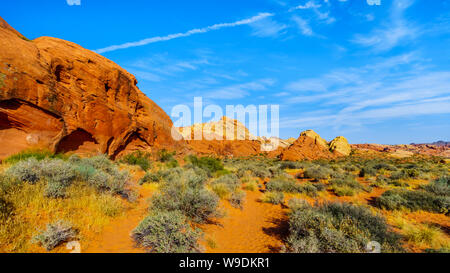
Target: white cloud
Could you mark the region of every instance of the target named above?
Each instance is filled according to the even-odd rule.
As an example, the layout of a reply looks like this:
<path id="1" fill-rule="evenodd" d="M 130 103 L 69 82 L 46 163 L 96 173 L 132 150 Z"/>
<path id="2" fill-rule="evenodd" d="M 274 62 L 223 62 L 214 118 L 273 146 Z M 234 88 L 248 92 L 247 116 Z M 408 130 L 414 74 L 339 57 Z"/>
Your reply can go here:
<path id="1" fill-rule="evenodd" d="M 284 24 L 279 23 L 274 20 L 270 18 L 264 18 L 266 19 L 256 21 L 250 24 L 250 25 L 253 29 L 252 35 L 254 36 L 263 37 L 275 37 L 279 35 L 284 30 L 288 27 Z"/>
<path id="2" fill-rule="evenodd" d="M 299 5 L 288 10 L 291 12 L 297 10 L 312 10 L 320 21 L 324 22 L 327 24 L 331 24 L 335 22 L 336 20 L 335 18 L 330 16 L 330 12 L 323 12 L 319 9 L 323 6 L 319 4 L 318 4 L 314 1 L 308 1 L 307 3 L 303 5 Z"/>
<path id="3" fill-rule="evenodd" d="M 76 5 L 81 5 L 81 0 L 66 0 L 67 4 L 71 6 Z"/>
<path id="4" fill-rule="evenodd" d="M 310 26 L 308 21 L 298 16 L 293 16 L 292 18 L 303 35 L 310 36 L 314 34 Z"/>
<path id="5" fill-rule="evenodd" d="M 408 117 L 450 113 L 450 71 L 432 71 L 422 64 L 424 62 L 417 51 L 381 60 L 373 64 L 355 68 L 350 68 L 333 71 L 318 78 L 304 79 L 288 84 L 285 88 L 291 92 L 291 96 L 286 98 L 284 103 L 288 105 L 295 104 L 300 110 L 303 104 L 306 108 L 313 102 L 316 109 L 312 112 L 302 111 L 294 117 L 289 117 L 282 121 L 281 127 L 306 126 L 331 126 L 338 128 L 344 126 L 353 127 L 385 120 Z M 318 109 L 323 113 L 317 114 Z M 294 92 L 300 92 L 297 96 Z"/>
<path id="6" fill-rule="evenodd" d="M 103 48 L 95 50 L 98 54 L 117 50 L 122 49 L 147 45 L 153 43 L 170 40 L 183 37 L 187 37 L 196 34 L 205 33 L 209 32 L 213 30 L 220 30 L 218 29 L 233 27 L 250 24 L 274 15 L 275 14 L 269 13 L 259 13 L 259 14 L 250 18 L 245 19 L 230 23 L 221 23 L 212 25 L 204 28 L 194 29 L 188 31 L 183 33 L 178 33 L 172 34 L 165 36 L 160 36 L 144 39 L 139 41 L 110 46 Z"/>
<path id="7" fill-rule="evenodd" d="M 202 95 L 206 98 L 217 99 L 234 99 L 243 98 L 249 96 L 251 91 L 262 91 L 267 90 L 268 87 L 274 84 L 274 79 L 263 79 L 259 80 L 246 83 L 237 84 L 216 89 L 207 92 Z"/>
<path id="8" fill-rule="evenodd" d="M 380 52 L 387 51 L 397 46 L 402 42 L 406 40 L 410 40 L 414 39 L 419 31 L 420 30 L 410 22 L 404 18 L 405 11 L 413 4 L 413 0 L 395 0 L 391 6 L 389 22 L 383 24 L 380 28 L 376 29 L 371 33 L 367 35 L 356 35 L 352 41 L 363 46 L 373 48 L 375 51 Z"/>

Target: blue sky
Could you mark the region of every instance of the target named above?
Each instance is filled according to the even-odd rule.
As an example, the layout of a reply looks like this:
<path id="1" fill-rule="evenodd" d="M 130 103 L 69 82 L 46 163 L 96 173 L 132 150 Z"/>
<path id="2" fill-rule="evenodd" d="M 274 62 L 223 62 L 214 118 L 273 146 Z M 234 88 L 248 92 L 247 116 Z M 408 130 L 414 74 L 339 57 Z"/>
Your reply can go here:
<path id="1" fill-rule="evenodd" d="M 351 143 L 383 143 L 388 144 L 450 140 L 450 1 L 402 0 L 381 0 L 381 5 L 369 5 L 366 0 L 322 0 L 194 1 L 134 1 L 71 0 L 71 6 L 65 0 L 39 1 L 16 0 L 3 2 L 0 16 L 28 38 L 33 39 L 42 36 L 51 36 L 75 42 L 88 49 L 97 50 L 135 75 L 140 89 L 170 114 L 172 107 L 178 104 L 193 104 L 193 96 L 202 96 L 205 104 L 212 103 L 224 106 L 228 104 L 280 104 L 280 137 L 297 137 L 301 130 L 313 129 L 329 140 L 338 135 L 345 135 Z"/>

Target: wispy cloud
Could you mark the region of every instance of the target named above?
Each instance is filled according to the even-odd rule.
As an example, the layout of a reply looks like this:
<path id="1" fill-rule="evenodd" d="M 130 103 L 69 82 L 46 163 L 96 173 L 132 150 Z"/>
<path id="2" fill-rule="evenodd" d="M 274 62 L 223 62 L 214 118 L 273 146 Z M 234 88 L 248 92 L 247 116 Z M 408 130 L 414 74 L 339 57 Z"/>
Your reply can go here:
<path id="1" fill-rule="evenodd" d="M 266 19 L 256 21 L 250 24 L 250 25 L 253 29 L 252 35 L 254 36 L 261 37 L 275 37 L 283 33 L 284 30 L 286 30 L 287 26 L 274 20 L 271 18 L 264 18 Z"/>
<path id="2" fill-rule="evenodd" d="M 353 40 L 356 43 L 366 47 L 370 47 L 379 52 L 387 51 L 397 46 L 402 42 L 406 40 L 410 40 L 415 38 L 419 32 L 419 29 L 406 19 L 404 15 L 405 11 L 415 2 L 412 0 L 395 0 L 392 4 L 390 11 L 390 17 L 387 23 L 385 23 L 380 27 L 367 35 L 357 34 Z"/>
<path id="3" fill-rule="evenodd" d="M 300 30 L 303 35 L 310 36 L 314 34 L 310 26 L 308 21 L 298 16 L 293 16 L 292 19 Z"/>
<path id="4" fill-rule="evenodd" d="M 261 79 L 255 81 L 227 86 L 208 91 L 202 97 L 213 99 L 236 99 L 243 98 L 249 96 L 251 91 L 262 91 L 266 90 L 276 82 L 272 79 Z"/>
<path id="5" fill-rule="evenodd" d="M 206 33 L 214 30 L 218 30 L 224 28 L 236 27 L 238 26 L 247 25 L 272 16 L 275 14 L 269 13 L 259 13 L 259 14 L 250 18 L 245 19 L 230 23 L 221 23 L 202 28 L 193 29 L 183 33 L 179 33 L 171 34 L 164 36 L 158 36 L 149 38 L 134 42 L 130 42 L 118 45 L 109 46 L 107 47 L 95 50 L 98 54 L 117 50 L 122 49 L 147 45 L 153 43 L 170 40 L 202 33 Z"/>
<path id="6" fill-rule="evenodd" d="M 76 5 L 81 5 L 81 0 L 66 0 L 67 4 L 71 6 Z"/>
<path id="7" fill-rule="evenodd" d="M 285 100 L 285 104 L 294 104 L 298 107 L 305 106 L 314 103 L 316 109 L 312 112 L 302 111 L 300 115 L 287 118 L 282 122 L 281 127 L 303 126 L 333 126 L 337 128 L 344 126 L 354 127 L 362 124 L 378 122 L 389 119 L 418 116 L 450 113 L 450 72 L 429 70 L 417 51 L 381 60 L 373 64 L 355 68 L 350 68 L 333 71 L 317 78 L 304 79 L 288 84 L 286 89 L 291 91 L 291 96 Z M 323 111 L 320 115 L 316 114 L 317 109 Z M 299 92 L 297 96 L 293 92 Z"/>
<path id="8" fill-rule="evenodd" d="M 324 12 L 319 9 L 323 6 L 320 4 L 318 4 L 314 1 L 308 1 L 307 3 L 303 5 L 299 5 L 289 9 L 289 13 L 290 12 L 297 10 L 312 10 L 316 16 L 319 20 L 326 23 L 327 24 L 331 24 L 335 22 L 336 20 L 334 17 L 330 16 L 330 12 L 328 11 Z"/>

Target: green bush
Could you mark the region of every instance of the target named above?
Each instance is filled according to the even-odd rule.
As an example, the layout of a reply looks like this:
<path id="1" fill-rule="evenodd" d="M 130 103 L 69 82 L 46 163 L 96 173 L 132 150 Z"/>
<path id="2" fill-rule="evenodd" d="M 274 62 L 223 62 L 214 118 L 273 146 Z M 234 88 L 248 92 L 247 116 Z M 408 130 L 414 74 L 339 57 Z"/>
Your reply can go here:
<path id="1" fill-rule="evenodd" d="M 150 252 L 159 253 L 188 253 L 199 252 L 199 247 L 198 242 L 200 235 L 200 231 L 191 227 L 186 218 L 180 211 L 154 211 L 141 222 L 132 233 L 132 237 L 138 245 L 147 248 Z"/>
<path id="2" fill-rule="evenodd" d="M 144 176 L 139 180 L 139 184 L 141 185 L 147 183 L 156 183 L 161 181 L 162 177 L 160 172 L 155 173 L 147 172 L 146 172 Z"/>
<path id="3" fill-rule="evenodd" d="M 224 170 L 224 166 L 220 160 L 212 157 L 199 157 L 192 155 L 188 156 L 187 156 L 185 160 L 194 166 L 198 167 L 206 171 L 211 178 L 212 174 L 218 171 Z"/>
<path id="4" fill-rule="evenodd" d="M 326 189 L 326 185 L 319 183 L 305 183 L 299 184 L 294 180 L 287 179 L 283 179 L 277 178 L 279 179 L 273 179 L 269 181 L 266 185 L 267 190 L 271 192 L 275 192 L 296 193 L 302 193 L 307 195 L 313 197 L 317 196 L 317 193 Z"/>
<path id="5" fill-rule="evenodd" d="M 33 158 L 39 161 L 44 159 L 47 158 L 54 159 L 56 158 L 61 159 L 65 159 L 68 157 L 62 154 L 56 154 L 48 150 L 30 149 L 29 150 L 25 150 L 19 153 L 10 156 L 4 160 L 2 161 L 10 164 L 14 164 L 18 162 L 32 158 Z"/>
<path id="6" fill-rule="evenodd" d="M 175 152 L 170 152 L 165 149 L 163 149 L 158 151 L 157 156 L 159 161 L 164 163 L 165 162 L 169 162 L 174 160 L 174 158 Z"/>
<path id="7" fill-rule="evenodd" d="M 141 151 L 137 151 L 132 153 L 124 156 L 120 159 L 120 162 L 125 163 L 129 165 L 135 165 L 140 166 L 142 170 L 147 171 L 151 166 L 150 155 L 149 153 L 145 153 Z"/>
<path id="8" fill-rule="evenodd" d="M 393 252 L 402 250 L 399 241 L 399 237 L 394 233 L 388 231 L 388 226 L 385 221 L 381 216 L 375 215 L 368 209 L 363 207 L 357 207 L 347 203 L 333 203 L 317 204 L 313 207 L 307 203 L 293 199 L 288 203 L 292 211 L 289 216 L 289 234 L 286 240 L 287 251 L 298 253 L 351 253 L 366 252 L 366 244 L 371 241 L 376 241 L 381 244 L 383 252 Z"/>
<path id="9" fill-rule="evenodd" d="M 448 214 L 450 209 L 450 198 L 443 196 L 438 196 L 429 192 L 418 190 L 415 191 L 403 189 L 395 189 L 384 192 L 381 196 L 376 199 L 376 205 L 383 209 L 393 210 L 397 210 L 402 208 L 406 208 L 414 211 L 421 210 L 433 212 L 440 213 Z"/>
<path id="10" fill-rule="evenodd" d="M 282 163 L 281 161 L 280 168 L 283 169 L 300 169 L 302 166 L 302 164 L 298 162 L 290 161 L 283 161 Z"/>
<path id="11" fill-rule="evenodd" d="M 342 179 L 338 179 L 334 178 L 330 181 L 331 188 L 337 196 L 351 196 L 355 195 L 355 193 L 365 189 L 365 188 L 352 177 L 346 177 Z"/>
<path id="12" fill-rule="evenodd" d="M 359 177 L 366 177 L 375 176 L 377 174 L 377 170 L 371 166 L 366 166 L 362 168 L 359 173 Z"/>
<path id="13" fill-rule="evenodd" d="M 53 249 L 60 244 L 76 237 L 77 236 L 77 232 L 70 223 L 62 221 L 58 221 L 47 225 L 47 229 L 34 237 L 33 240 L 34 242 L 39 243 L 49 251 Z"/>
<path id="14" fill-rule="evenodd" d="M 162 183 L 160 193 L 155 194 L 151 199 L 152 206 L 153 210 L 171 211 L 179 210 L 194 222 L 206 222 L 210 217 L 217 216 L 217 210 L 219 199 L 216 194 L 205 189 L 204 184 L 205 176 L 197 174 L 194 170 L 190 169 L 186 171 L 180 168 L 173 170 L 167 177 L 164 183 Z"/>
<path id="15" fill-rule="evenodd" d="M 42 176 L 41 173 L 41 164 L 37 159 L 33 158 L 29 158 L 23 160 L 12 166 L 6 171 L 6 175 L 11 177 L 20 181 L 27 182 L 31 184 L 34 184 L 40 180 Z"/>
<path id="16" fill-rule="evenodd" d="M 283 203 L 284 199 L 284 194 L 281 192 L 266 192 L 261 199 L 261 202 L 275 204 L 275 205 Z"/>
<path id="17" fill-rule="evenodd" d="M 423 189 L 426 191 L 439 196 L 450 196 L 450 176 L 443 176 L 424 186 Z"/>
<path id="18" fill-rule="evenodd" d="M 212 186 L 219 184 L 225 185 L 230 192 L 235 191 L 240 185 L 241 184 L 239 178 L 234 174 L 229 174 L 220 177 L 212 181 L 211 184 Z"/>
<path id="19" fill-rule="evenodd" d="M 333 172 L 330 168 L 318 165 L 314 165 L 306 168 L 304 172 L 304 177 L 307 178 L 315 179 L 317 181 L 327 179 L 330 177 Z"/>

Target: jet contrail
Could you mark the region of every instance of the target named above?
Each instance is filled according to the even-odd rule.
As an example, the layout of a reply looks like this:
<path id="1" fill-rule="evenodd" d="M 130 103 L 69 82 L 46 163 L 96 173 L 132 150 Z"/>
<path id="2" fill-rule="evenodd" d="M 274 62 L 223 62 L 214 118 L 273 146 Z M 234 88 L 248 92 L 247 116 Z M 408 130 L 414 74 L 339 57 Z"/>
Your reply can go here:
<path id="1" fill-rule="evenodd" d="M 158 42 L 171 40 L 177 38 L 190 36 L 195 34 L 204 33 L 214 30 L 231 27 L 250 24 L 260 20 L 275 15 L 271 13 L 259 13 L 258 15 L 231 23 L 224 23 L 216 24 L 206 27 L 197 29 L 193 29 L 183 33 L 170 34 L 166 36 L 158 36 L 141 40 L 134 42 L 130 42 L 118 45 L 114 45 L 99 49 L 93 51 L 100 54 L 102 53 L 114 51 L 120 49 L 124 49 L 132 47 L 136 47 Z"/>

